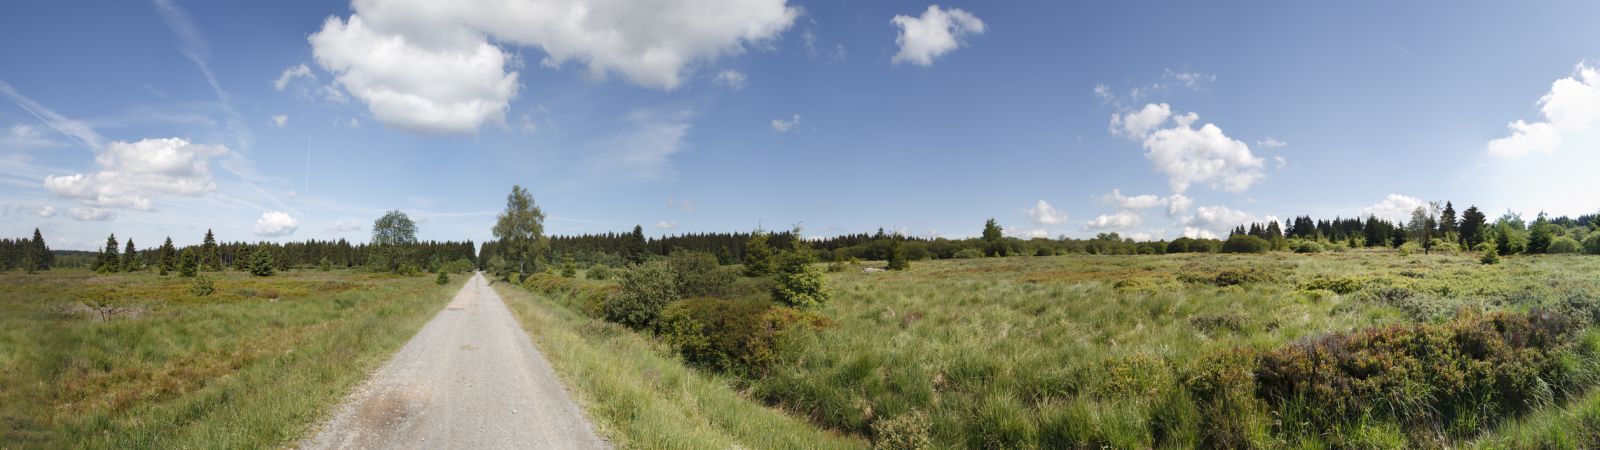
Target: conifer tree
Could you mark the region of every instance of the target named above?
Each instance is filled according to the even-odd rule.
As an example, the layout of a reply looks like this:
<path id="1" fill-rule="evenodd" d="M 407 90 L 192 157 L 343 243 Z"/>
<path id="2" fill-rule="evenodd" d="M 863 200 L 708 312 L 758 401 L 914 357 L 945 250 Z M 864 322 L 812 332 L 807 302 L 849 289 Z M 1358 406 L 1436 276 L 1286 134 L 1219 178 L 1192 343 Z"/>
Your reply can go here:
<path id="1" fill-rule="evenodd" d="M 112 273 L 120 271 L 121 261 L 119 254 L 118 241 L 114 234 L 109 235 L 106 245 L 98 256 L 96 262 L 96 270 L 101 273 Z"/>
<path id="2" fill-rule="evenodd" d="M 52 252 L 46 244 L 39 229 L 35 228 L 32 239 L 28 246 L 30 262 L 29 270 L 49 270 L 54 264 L 54 256 Z"/>
<path id="3" fill-rule="evenodd" d="M 746 275 L 755 277 L 768 275 L 773 273 L 773 263 L 774 251 L 768 243 L 769 239 L 769 234 L 758 227 L 751 235 L 746 244 L 746 250 L 744 260 Z"/>
<path id="4" fill-rule="evenodd" d="M 1476 206 L 1469 206 L 1462 214 L 1458 230 L 1461 242 L 1465 248 L 1470 250 L 1476 247 L 1480 243 L 1485 242 L 1485 233 L 1487 230 L 1487 222 L 1486 215 L 1481 212 Z"/>
<path id="5" fill-rule="evenodd" d="M 170 237 L 167 237 L 158 251 L 158 256 L 161 275 L 165 275 L 171 271 L 177 269 L 178 261 L 177 251 Z"/>
<path id="6" fill-rule="evenodd" d="M 139 254 L 133 241 L 130 237 L 126 243 L 126 247 L 123 253 L 121 263 L 121 270 L 125 272 L 133 272 L 141 269 L 140 265 Z"/>
<path id="7" fill-rule="evenodd" d="M 205 235 L 200 251 L 199 258 L 200 269 L 204 271 L 218 271 L 222 270 L 221 255 L 216 241 L 213 234 L 212 230 L 208 229 Z"/>

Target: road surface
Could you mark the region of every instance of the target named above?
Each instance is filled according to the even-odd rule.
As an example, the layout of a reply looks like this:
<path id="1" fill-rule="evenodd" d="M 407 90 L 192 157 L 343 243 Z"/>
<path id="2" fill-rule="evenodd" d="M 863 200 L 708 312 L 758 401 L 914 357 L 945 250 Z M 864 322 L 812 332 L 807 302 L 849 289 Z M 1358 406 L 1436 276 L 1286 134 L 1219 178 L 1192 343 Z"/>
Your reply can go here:
<path id="1" fill-rule="evenodd" d="M 313 449 L 337 448 L 566 449 L 610 448 L 595 432 L 580 410 L 570 399 L 562 384 L 500 298 L 480 275 L 474 275 L 447 306 L 393 357 L 339 407 L 335 416 L 301 447 Z"/>

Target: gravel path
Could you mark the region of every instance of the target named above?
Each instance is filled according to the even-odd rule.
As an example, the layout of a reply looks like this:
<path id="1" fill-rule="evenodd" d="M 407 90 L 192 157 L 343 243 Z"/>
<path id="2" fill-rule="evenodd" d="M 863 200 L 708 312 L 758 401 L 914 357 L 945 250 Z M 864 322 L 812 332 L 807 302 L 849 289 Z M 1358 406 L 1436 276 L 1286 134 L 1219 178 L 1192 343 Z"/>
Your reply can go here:
<path id="1" fill-rule="evenodd" d="M 339 407 L 338 412 L 301 448 L 472 448 L 534 448 L 583 449 L 611 447 L 597 436 L 579 408 L 570 400 L 562 384 L 500 298 L 480 274 L 468 281 L 452 302 Z"/>

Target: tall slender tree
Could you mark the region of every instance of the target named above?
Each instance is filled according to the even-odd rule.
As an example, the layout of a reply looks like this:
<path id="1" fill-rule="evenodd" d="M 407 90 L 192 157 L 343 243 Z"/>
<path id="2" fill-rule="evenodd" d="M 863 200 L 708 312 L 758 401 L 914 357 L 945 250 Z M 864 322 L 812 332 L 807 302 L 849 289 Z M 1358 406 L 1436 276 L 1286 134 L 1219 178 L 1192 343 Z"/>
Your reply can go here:
<path id="1" fill-rule="evenodd" d="M 122 255 L 121 263 L 121 270 L 125 272 L 132 272 L 140 270 L 141 263 L 140 256 L 132 239 L 130 237 L 126 242 L 125 250 Z"/>
<path id="2" fill-rule="evenodd" d="M 514 185 L 512 191 L 507 197 L 505 211 L 500 214 L 492 231 L 498 242 L 497 251 L 520 275 L 538 271 L 539 261 L 549 249 L 549 244 L 544 235 L 543 222 L 545 215 L 535 202 L 530 193 L 519 185 Z"/>
<path id="3" fill-rule="evenodd" d="M 203 240 L 200 250 L 199 258 L 200 268 L 203 271 L 218 271 L 222 270 L 222 265 L 220 252 L 215 238 L 211 229 L 208 229 Z"/>
<path id="4" fill-rule="evenodd" d="M 48 270 L 54 265 L 54 255 L 47 245 L 39 229 L 35 228 L 32 239 L 28 246 L 29 258 L 29 271 Z"/>
<path id="5" fill-rule="evenodd" d="M 642 225 L 636 225 L 628 237 L 624 250 L 624 257 L 629 263 L 636 264 L 643 264 L 647 251 L 647 244 L 642 229 Z"/>
<path id="6" fill-rule="evenodd" d="M 119 255 L 118 241 L 113 233 L 108 236 L 106 245 L 98 256 L 96 262 L 96 270 L 101 273 L 112 273 L 120 270 L 121 261 Z"/>
<path id="7" fill-rule="evenodd" d="M 1486 215 L 1475 206 L 1469 206 L 1462 214 L 1458 229 L 1462 245 L 1469 251 L 1474 249 L 1479 244 L 1485 241 L 1485 233 L 1487 229 L 1487 222 Z"/>
<path id="8" fill-rule="evenodd" d="M 158 256 L 161 275 L 165 275 L 170 272 L 177 269 L 178 261 L 178 253 L 169 235 L 165 240 L 158 252 Z"/>

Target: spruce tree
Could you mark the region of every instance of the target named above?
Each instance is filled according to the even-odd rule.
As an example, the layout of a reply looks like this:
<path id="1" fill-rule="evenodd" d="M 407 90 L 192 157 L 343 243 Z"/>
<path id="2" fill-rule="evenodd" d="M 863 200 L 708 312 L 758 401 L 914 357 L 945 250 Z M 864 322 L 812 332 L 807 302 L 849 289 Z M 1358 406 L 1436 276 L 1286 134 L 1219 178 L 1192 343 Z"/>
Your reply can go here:
<path id="1" fill-rule="evenodd" d="M 1441 211 L 1439 219 L 1439 235 L 1445 239 L 1454 239 L 1458 232 L 1457 215 L 1452 203 L 1447 201 L 1443 210 Z"/>
<path id="2" fill-rule="evenodd" d="M 54 255 L 46 244 L 39 229 L 35 228 L 32 239 L 28 246 L 30 252 L 31 260 L 30 270 L 48 270 L 54 265 Z"/>
<path id="3" fill-rule="evenodd" d="M 204 271 L 221 271 L 222 267 L 219 249 L 213 234 L 212 230 L 208 229 L 206 233 L 198 256 L 200 259 L 200 269 Z"/>
<path id="4" fill-rule="evenodd" d="M 133 241 L 130 237 L 126 243 L 125 251 L 123 253 L 121 263 L 121 269 L 125 272 L 133 272 L 141 269 L 140 265 L 139 254 Z"/>
<path id="5" fill-rule="evenodd" d="M 632 264 L 643 264 L 647 251 L 647 245 L 641 226 L 637 224 L 629 235 L 625 244 L 624 252 L 624 256 L 627 261 Z"/>
<path id="6" fill-rule="evenodd" d="M 769 275 L 773 273 L 773 262 L 774 252 L 768 243 L 770 235 L 758 227 L 751 235 L 747 242 L 744 260 L 746 275 L 754 277 Z"/>
<path id="7" fill-rule="evenodd" d="M 191 247 L 183 250 L 179 255 L 180 263 L 180 276 L 185 277 L 196 277 L 200 265 L 199 260 L 200 257 L 197 251 Z"/>
<path id="8" fill-rule="evenodd" d="M 907 270 L 910 266 L 904 247 L 902 244 L 902 236 L 897 232 L 889 241 L 888 257 L 886 270 Z"/>
<path id="9" fill-rule="evenodd" d="M 819 306 L 829 301 L 829 295 L 826 291 L 826 277 L 812 265 L 815 257 L 810 247 L 801 237 L 800 227 L 796 226 L 792 234 L 791 247 L 778 256 L 777 272 L 775 278 L 776 282 L 772 290 L 773 299 L 790 306 L 801 307 Z"/>
<path id="10" fill-rule="evenodd" d="M 1462 213 L 1458 229 L 1460 241 L 1466 249 L 1471 250 L 1479 244 L 1485 241 L 1485 233 L 1487 229 L 1487 223 L 1486 216 L 1475 206 L 1471 206 Z"/>
<path id="11" fill-rule="evenodd" d="M 165 275 L 170 272 L 176 269 L 178 264 L 178 258 L 177 251 L 170 237 L 167 237 L 158 252 L 161 275 Z"/>
<path id="12" fill-rule="evenodd" d="M 105 247 L 97 258 L 96 265 L 96 270 L 101 273 L 114 273 L 120 270 L 121 261 L 119 254 L 118 241 L 113 233 L 109 236 Z"/>

